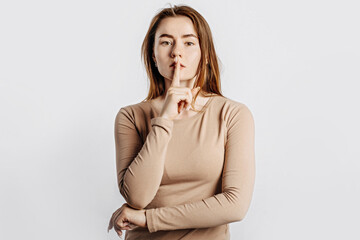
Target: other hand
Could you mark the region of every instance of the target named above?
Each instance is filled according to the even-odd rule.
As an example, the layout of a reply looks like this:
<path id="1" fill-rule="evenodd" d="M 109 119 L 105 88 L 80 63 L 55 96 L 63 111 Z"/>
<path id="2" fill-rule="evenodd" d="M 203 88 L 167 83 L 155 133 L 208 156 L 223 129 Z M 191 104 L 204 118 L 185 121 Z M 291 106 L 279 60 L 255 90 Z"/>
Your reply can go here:
<path id="1" fill-rule="evenodd" d="M 118 209 L 114 212 L 110 220 L 108 228 L 108 233 L 114 226 L 114 229 L 121 238 L 122 234 L 122 230 L 130 230 L 136 227 L 147 227 L 145 211 L 146 210 L 142 209 L 140 210 L 131 208 L 127 203 L 125 203 Z"/>

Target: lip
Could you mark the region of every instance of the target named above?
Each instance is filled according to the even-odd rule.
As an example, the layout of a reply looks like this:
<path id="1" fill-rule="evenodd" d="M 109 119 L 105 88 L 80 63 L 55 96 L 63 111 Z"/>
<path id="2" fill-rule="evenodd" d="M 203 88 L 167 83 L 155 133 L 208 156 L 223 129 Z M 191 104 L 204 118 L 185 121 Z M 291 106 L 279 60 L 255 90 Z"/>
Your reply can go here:
<path id="1" fill-rule="evenodd" d="M 175 66 L 173 65 L 172 64 L 171 68 L 175 69 Z M 180 69 L 182 69 L 186 67 L 180 66 Z"/>
<path id="2" fill-rule="evenodd" d="M 175 67 L 175 62 L 174 62 L 169 66 L 171 67 Z M 184 68 L 185 66 L 180 63 L 180 66 Z"/>

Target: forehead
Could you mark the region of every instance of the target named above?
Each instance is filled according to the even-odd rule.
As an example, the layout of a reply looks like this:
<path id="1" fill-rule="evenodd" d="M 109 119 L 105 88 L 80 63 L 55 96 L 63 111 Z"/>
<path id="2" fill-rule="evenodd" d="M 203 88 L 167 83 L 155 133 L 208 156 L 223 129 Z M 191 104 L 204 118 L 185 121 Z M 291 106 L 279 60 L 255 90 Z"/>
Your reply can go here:
<path id="1" fill-rule="evenodd" d="M 191 34 L 197 35 L 193 24 L 190 18 L 189 18 L 185 16 L 179 16 L 175 17 L 168 17 L 164 19 L 162 19 L 158 27 L 156 32 L 155 37 L 159 37 L 160 35 L 165 33 L 168 34 L 175 36 L 181 36 L 184 34 L 188 34 L 193 33 Z"/>

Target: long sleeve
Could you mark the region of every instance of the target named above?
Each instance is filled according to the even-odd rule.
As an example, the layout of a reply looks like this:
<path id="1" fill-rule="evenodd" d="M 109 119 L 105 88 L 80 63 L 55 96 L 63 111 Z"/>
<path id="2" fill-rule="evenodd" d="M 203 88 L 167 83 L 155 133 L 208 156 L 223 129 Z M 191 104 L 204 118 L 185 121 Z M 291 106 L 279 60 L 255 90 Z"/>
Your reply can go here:
<path id="1" fill-rule="evenodd" d="M 137 209 L 143 209 L 150 203 L 155 196 L 160 185 L 164 170 L 165 156 L 168 144 L 172 134 L 173 121 L 160 117 L 151 118 L 151 130 L 147 136 L 144 144 L 141 138 L 136 127 L 133 115 L 128 112 L 132 111 L 121 108 L 116 116 L 114 129 L 116 152 L 116 165 L 118 186 L 121 194 L 129 205 Z"/>
<path id="2" fill-rule="evenodd" d="M 170 230 L 196 228 L 204 228 L 213 227 L 232 222 L 240 221 L 245 217 L 251 202 L 255 178 L 255 165 L 254 138 L 255 132 L 253 115 L 245 104 L 239 104 L 229 112 L 227 124 L 227 137 L 225 146 L 224 165 L 222 176 L 222 192 L 213 196 L 202 200 L 174 206 L 146 209 L 146 216 L 149 232 L 156 232 L 162 230 Z"/>

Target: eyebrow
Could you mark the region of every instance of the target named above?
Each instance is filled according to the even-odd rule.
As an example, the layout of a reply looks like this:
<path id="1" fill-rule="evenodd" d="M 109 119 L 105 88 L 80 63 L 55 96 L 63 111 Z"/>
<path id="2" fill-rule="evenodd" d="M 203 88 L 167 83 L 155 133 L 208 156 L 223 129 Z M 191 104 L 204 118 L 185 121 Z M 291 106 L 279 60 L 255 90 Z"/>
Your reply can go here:
<path id="1" fill-rule="evenodd" d="M 191 37 L 198 38 L 196 35 L 192 34 L 186 34 L 181 37 L 183 38 Z M 161 34 L 159 37 L 159 38 L 164 37 L 174 38 L 172 35 L 164 33 L 165 34 Z"/>

